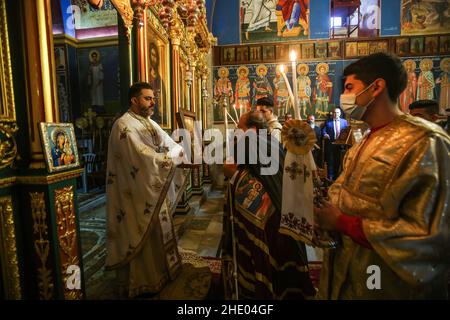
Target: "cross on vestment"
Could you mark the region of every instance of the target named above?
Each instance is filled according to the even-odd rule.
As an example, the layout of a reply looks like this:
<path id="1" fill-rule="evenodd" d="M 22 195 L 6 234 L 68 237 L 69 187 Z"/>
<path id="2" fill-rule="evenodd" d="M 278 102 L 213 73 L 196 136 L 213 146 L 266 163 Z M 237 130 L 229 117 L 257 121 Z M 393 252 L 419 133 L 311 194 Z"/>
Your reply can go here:
<path id="1" fill-rule="evenodd" d="M 291 165 L 285 168 L 285 171 L 288 172 L 291 179 L 294 180 L 296 179 L 297 175 L 303 175 L 304 177 L 304 182 L 306 182 L 307 178 L 312 174 L 307 170 L 307 166 L 305 165 L 303 165 L 303 169 L 299 168 L 299 166 L 297 162 L 293 162 Z"/>

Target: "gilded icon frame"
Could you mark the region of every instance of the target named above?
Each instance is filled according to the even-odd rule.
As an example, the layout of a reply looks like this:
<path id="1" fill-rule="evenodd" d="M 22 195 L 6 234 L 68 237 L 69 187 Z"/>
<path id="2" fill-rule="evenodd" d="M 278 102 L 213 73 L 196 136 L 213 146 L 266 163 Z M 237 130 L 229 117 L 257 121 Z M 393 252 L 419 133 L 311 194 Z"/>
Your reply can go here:
<path id="1" fill-rule="evenodd" d="M 202 136 L 201 127 L 196 126 L 197 117 L 195 112 L 188 110 L 184 109 L 180 109 L 176 114 L 177 123 L 179 128 L 188 130 L 190 134 L 191 142 L 191 152 L 192 150 L 191 159 L 191 163 L 194 163 L 194 158 L 195 152 L 201 152 L 201 149 L 199 150 L 194 149 L 202 146 Z M 198 139 L 196 144 L 194 138 Z"/>
<path id="2" fill-rule="evenodd" d="M 12 77 L 11 58 L 10 59 L 9 45 L 7 21 L 5 1 L 0 1 L 0 122 L 16 122 L 16 116 L 14 98 L 14 93 Z"/>
<path id="3" fill-rule="evenodd" d="M 41 140 L 48 172 L 51 173 L 79 167 L 80 165 L 77 145 L 74 131 L 74 127 L 72 123 L 60 123 L 40 122 L 39 125 Z M 60 136 L 63 136 L 64 141 L 62 147 L 58 145 Z"/>
<path id="4" fill-rule="evenodd" d="M 158 108 L 155 109 L 155 114 L 151 117 L 155 121 L 164 129 L 171 129 L 172 124 L 171 99 L 171 94 L 170 90 L 171 86 L 170 65 L 170 45 L 168 36 L 151 10 L 148 10 L 147 21 L 147 43 L 148 51 L 146 56 L 148 69 L 148 82 L 154 86 L 154 93 L 158 103 Z M 154 56 L 156 57 L 157 63 L 154 63 Z M 156 68 L 158 72 L 154 72 Z"/>

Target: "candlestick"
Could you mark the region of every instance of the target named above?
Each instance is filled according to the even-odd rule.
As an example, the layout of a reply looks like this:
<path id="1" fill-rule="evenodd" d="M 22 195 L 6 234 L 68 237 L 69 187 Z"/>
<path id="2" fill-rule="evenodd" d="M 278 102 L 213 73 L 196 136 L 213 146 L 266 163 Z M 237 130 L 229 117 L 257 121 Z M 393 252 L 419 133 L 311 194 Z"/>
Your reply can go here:
<path id="1" fill-rule="evenodd" d="M 296 63 L 297 55 L 296 53 L 293 49 L 290 53 L 290 58 L 292 65 L 292 77 L 294 90 L 293 91 L 295 104 L 294 107 L 295 114 L 295 118 L 301 120 L 298 97 L 298 91 L 296 69 Z"/>

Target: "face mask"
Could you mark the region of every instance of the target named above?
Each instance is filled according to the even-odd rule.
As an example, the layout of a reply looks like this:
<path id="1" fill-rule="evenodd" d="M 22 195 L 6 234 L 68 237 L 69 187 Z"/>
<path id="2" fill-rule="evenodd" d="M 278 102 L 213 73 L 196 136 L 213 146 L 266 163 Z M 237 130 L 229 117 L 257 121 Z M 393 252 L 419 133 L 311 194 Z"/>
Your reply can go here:
<path id="1" fill-rule="evenodd" d="M 357 94 L 352 93 L 350 94 L 341 94 L 340 99 L 340 105 L 344 112 L 350 115 L 350 117 L 356 120 L 361 120 L 366 111 L 368 106 L 373 102 L 375 98 L 373 98 L 364 106 L 360 106 L 356 104 L 356 98 L 370 88 L 374 82 Z"/>

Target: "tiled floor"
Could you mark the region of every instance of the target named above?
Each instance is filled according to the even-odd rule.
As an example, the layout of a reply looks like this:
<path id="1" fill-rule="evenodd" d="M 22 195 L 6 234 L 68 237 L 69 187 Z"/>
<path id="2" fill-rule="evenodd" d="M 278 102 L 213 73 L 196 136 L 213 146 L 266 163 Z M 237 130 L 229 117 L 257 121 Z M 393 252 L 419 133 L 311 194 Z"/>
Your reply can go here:
<path id="1" fill-rule="evenodd" d="M 200 256 L 217 257 L 219 253 L 219 249 L 222 232 L 222 224 L 224 199 L 223 192 L 215 190 L 210 192 L 209 193 L 206 202 L 202 204 L 197 212 L 193 212 L 185 227 L 184 231 L 180 236 L 178 244 L 182 249 L 194 251 Z"/>

